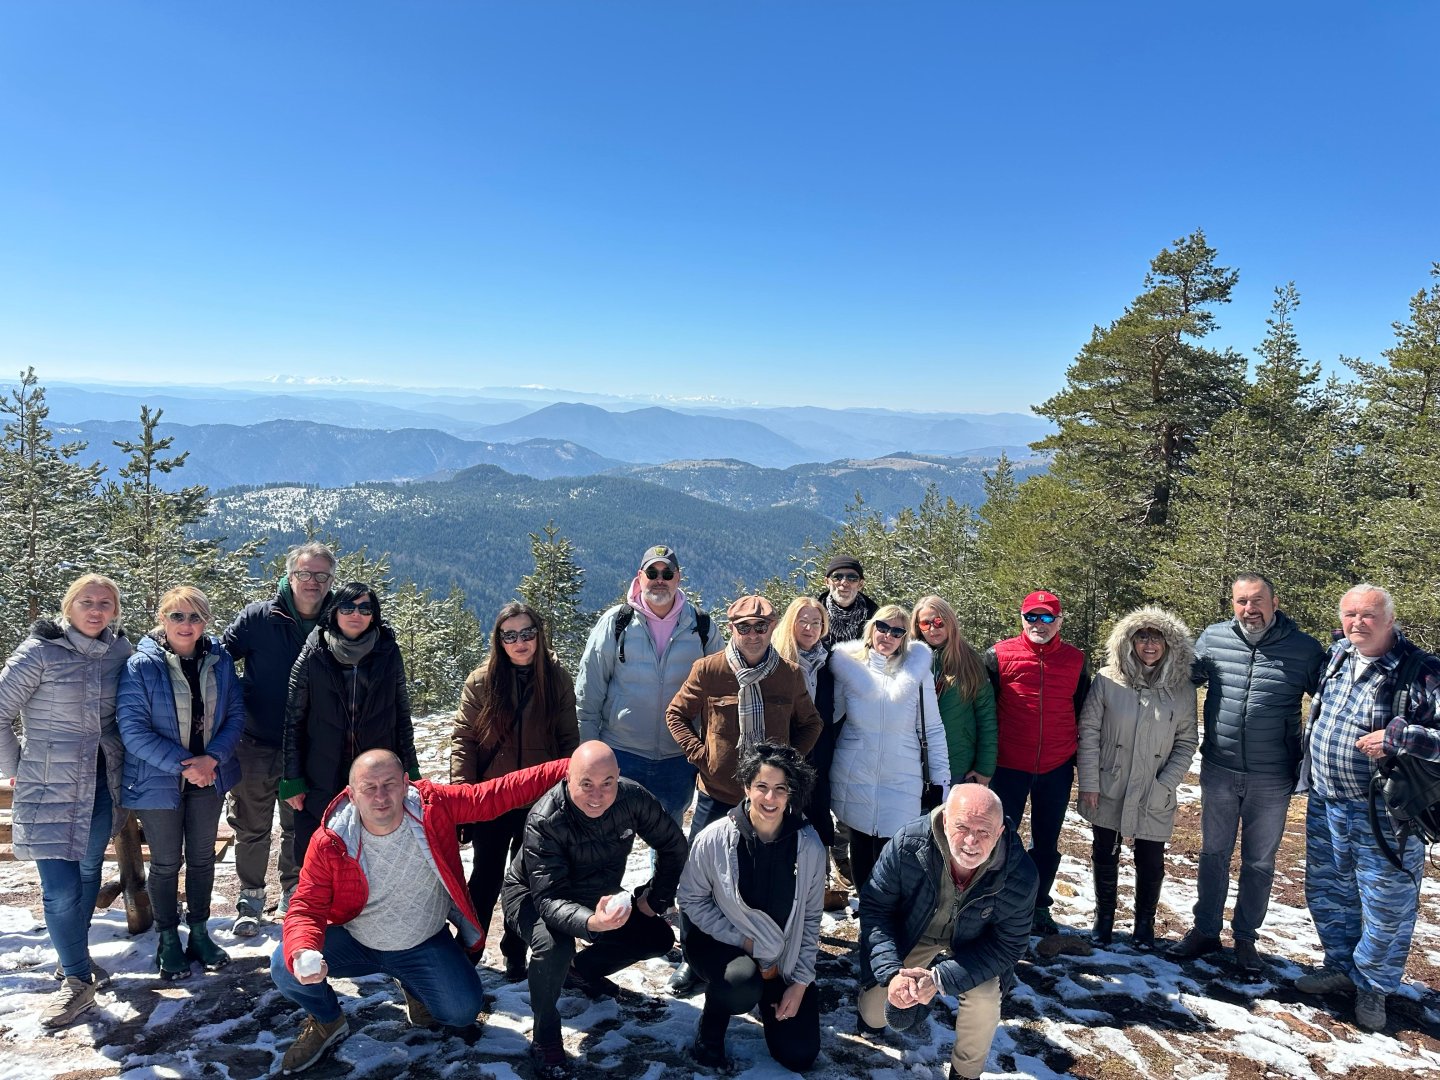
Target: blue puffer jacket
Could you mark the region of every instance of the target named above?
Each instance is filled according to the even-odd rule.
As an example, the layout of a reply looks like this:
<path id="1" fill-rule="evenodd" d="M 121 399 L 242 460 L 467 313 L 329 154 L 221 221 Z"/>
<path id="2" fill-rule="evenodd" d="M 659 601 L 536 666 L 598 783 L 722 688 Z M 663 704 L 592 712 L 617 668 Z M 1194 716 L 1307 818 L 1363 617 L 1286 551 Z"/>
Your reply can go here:
<path id="1" fill-rule="evenodd" d="M 860 897 L 861 991 L 887 983 L 902 969 L 903 961 L 922 936 L 935 913 L 943 874 L 950 873 L 950 862 L 943 838 L 942 807 L 906 824 L 884 848 Z M 1014 983 L 1013 967 L 1028 946 L 1037 889 L 1037 872 L 1016 831 L 1007 823 L 1000 842 L 1004 850 L 967 894 L 957 912 L 951 940 L 951 953 L 935 962 L 943 994 L 959 995 L 998 976 L 1005 989 Z"/>
<path id="2" fill-rule="evenodd" d="M 1233 771 L 1266 775 L 1296 775 L 1301 757 L 1301 700 L 1315 689 L 1325 666 L 1326 651 L 1317 640 L 1305 633 L 1283 612 L 1277 612 L 1274 622 L 1259 643 L 1251 647 L 1234 619 L 1208 626 L 1198 637 L 1193 677 L 1197 684 L 1207 685 L 1201 755 L 1208 762 Z"/>
<path id="3" fill-rule="evenodd" d="M 122 673 L 117 698 L 117 719 L 126 751 L 122 803 L 128 809 L 179 809 L 183 786 L 181 762 L 193 756 L 188 747 L 189 716 L 182 732 L 177 703 L 177 688 L 184 702 L 189 702 L 190 688 L 180 668 L 179 659 L 151 635 L 145 635 Z M 205 753 L 217 761 L 215 788 L 222 797 L 240 778 L 240 767 L 235 752 L 244 727 L 244 701 L 233 661 L 218 640 L 206 637 L 199 678 L 205 703 Z"/>

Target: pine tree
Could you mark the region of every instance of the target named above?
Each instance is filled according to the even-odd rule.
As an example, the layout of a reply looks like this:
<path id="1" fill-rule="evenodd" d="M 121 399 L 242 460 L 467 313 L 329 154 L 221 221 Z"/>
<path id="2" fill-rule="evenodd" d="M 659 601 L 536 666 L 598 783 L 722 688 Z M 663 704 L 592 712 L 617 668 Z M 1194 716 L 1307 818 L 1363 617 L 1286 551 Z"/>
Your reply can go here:
<path id="1" fill-rule="evenodd" d="M 574 544 L 561 534 L 552 519 L 543 527 L 542 533 L 529 533 L 535 570 L 521 580 L 517 592 L 523 601 L 541 614 L 545 621 L 550 645 L 566 669 L 576 672 L 592 619 L 581 610 L 579 599 L 583 586 L 584 570 L 576 564 Z"/>
<path id="2" fill-rule="evenodd" d="M 20 376 L 20 385 L 0 400 L 0 414 L 6 416 L 0 450 L 0 564 L 0 645 L 7 656 L 36 618 L 57 612 L 66 585 L 80 574 L 100 570 L 109 552 L 103 521 L 97 511 L 97 489 L 103 470 L 99 464 L 82 465 L 78 460 L 86 445 L 80 442 L 57 444 L 47 421 L 45 393 L 32 367 Z"/>

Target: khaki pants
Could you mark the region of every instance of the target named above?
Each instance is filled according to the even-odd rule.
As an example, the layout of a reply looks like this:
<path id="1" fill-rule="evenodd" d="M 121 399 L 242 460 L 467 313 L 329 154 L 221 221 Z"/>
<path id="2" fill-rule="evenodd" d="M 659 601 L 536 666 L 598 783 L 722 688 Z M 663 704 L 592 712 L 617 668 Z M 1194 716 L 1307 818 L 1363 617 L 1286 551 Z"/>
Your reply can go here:
<path id="1" fill-rule="evenodd" d="M 960 1077 L 978 1078 L 983 1071 L 1000 1017 L 1001 995 L 999 981 L 997 977 L 973 988 L 958 997 L 955 1025 L 955 1041 L 951 1056 L 951 1066 Z M 888 986 L 878 985 L 867 990 L 860 996 L 858 1007 L 861 1018 L 872 1027 L 886 1026 L 885 1006 Z M 907 955 L 902 966 L 909 968 L 930 968 L 937 957 L 947 951 L 947 946 L 919 945 Z"/>

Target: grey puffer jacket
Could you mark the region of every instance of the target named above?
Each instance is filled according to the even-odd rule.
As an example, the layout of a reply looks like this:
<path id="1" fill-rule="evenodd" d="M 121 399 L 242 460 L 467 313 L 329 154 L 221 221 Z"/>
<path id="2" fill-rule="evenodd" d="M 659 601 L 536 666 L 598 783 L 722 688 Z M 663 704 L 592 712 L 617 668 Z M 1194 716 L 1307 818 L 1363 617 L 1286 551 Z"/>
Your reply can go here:
<path id="1" fill-rule="evenodd" d="M 127 815 L 120 811 L 124 754 L 115 714 L 118 681 L 133 646 L 124 636 L 107 629 L 98 638 L 88 638 L 64 621 L 40 620 L 0 670 L 0 776 L 16 777 L 13 810 L 13 850 L 18 859 L 80 861 L 86 853 L 95 794 L 97 755 L 102 749 L 115 810 L 112 834 L 124 824 Z M 23 744 L 15 737 L 15 718 L 22 722 Z"/>
<path id="2" fill-rule="evenodd" d="M 1093 681 L 1078 721 L 1078 756 L 1079 792 L 1099 792 L 1098 808 L 1081 813 L 1096 826 L 1118 832 L 1121 836 L 1164 842 L 1172 835 L 1177 806 L 1176 789 L 1188 770 L 1198 744 L 1195 689 L 1190 677 L 1194 656 L 1188 628 L 1179 618 L 1157 607 L 1143 607 L 1119 619 L 1107 642 L 1107 662 Z M 1146 627 L 1163 632 L 1167 650 L 1153 671 L 1147 671 L 1133 652 L 1132 635 Z"/>
<path id="3" fill-rule="evenodd" d="M 1301 704 L 1303 696 L 1315 690 L 1326 661 L 1326 649 L 1314 638 L 1305 633 L 1283 612 L 1277 612 L 1271 627 L 1254 647 L 1244 638 L 1235 619 L 1207 626 L 1196 642 L 1195 682 L 1207 685 L 1201 753 L 1205 761 L 1233 771 L 1269 775 L 1296 775 L 1301 755 Z"/>

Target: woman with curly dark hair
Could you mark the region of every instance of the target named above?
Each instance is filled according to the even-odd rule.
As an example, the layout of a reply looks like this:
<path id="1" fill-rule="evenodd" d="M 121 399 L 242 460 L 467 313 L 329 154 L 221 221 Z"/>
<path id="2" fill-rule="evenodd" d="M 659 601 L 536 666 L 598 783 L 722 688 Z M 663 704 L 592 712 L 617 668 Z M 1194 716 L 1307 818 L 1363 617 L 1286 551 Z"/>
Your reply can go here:
<path id="1" fill-rule="evenodd" d="M 548 647 L 543 617 L 525 603 L 511 602 L 502 607 L 496 617 L 486 658 L 467 678 L 452 735 L 450 775 L 453 783 L 475 783 L 570 755 L 580 743 L 573 680 Z M 474 856 L 468 888 L 482 927 L 489 925 L 508 861 L 519 851 L 529 806 L 468 827 Z M 526 977 L 526 944 L 507 927 L 500 941 L 507 980 L 518 981 Z"/>

